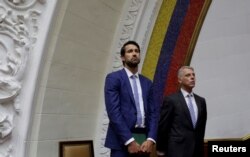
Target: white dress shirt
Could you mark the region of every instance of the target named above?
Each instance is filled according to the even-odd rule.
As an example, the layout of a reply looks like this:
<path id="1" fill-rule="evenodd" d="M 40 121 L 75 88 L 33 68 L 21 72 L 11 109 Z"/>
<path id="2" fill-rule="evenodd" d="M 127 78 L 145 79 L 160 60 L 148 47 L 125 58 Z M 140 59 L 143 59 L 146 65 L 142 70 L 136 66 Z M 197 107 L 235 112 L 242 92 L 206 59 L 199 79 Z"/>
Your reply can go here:
<path id="1" fill-rule="evenodd" d="M 185 99 L 187 106 L 189 102 L 188 98 L 189 100 L 188 96 L 190 95 L 191 96 L 191 100 L 193 105 L 195 116 L 196 120 L 198 115 L 198 110 L 197 105 L 195 101 L 193 92 L 189 93 L 182 89 L 181 90 L 181 91 Z"/>

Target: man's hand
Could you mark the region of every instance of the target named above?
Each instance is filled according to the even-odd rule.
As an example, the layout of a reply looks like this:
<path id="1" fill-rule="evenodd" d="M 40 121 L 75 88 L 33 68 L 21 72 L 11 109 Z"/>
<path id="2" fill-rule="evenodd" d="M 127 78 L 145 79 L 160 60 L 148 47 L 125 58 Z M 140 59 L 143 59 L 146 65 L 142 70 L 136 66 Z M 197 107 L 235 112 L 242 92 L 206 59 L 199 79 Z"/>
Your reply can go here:
<path id="1" fill-rule="evenodd" d="M 151 153 L 153 149 L 154 142 L 150 140 L 147 140 L 143 142 L 140 148 L 140 151 L 144 153 Z"/>
<path id="2" fill-rule="evenodd" d="M 160 157 L 166 157 L 164 152 L 158 151 L 157 152 L 157 156 Z"/>
<path id="3" fill-rule="evenodd" d="M 134 141 L 128 144 L 128 151 L 130 154 L 139 153 L 140 151 L 140 145 L 135 141 Z"/>

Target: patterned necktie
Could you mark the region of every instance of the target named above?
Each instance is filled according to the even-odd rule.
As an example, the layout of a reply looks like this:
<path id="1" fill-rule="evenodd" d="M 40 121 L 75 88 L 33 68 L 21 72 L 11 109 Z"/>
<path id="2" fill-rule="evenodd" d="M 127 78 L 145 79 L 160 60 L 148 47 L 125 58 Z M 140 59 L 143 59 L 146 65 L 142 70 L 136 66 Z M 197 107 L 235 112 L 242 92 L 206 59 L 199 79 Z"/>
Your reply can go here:
<path id="1" fill-rule="evenodd" d="M 196 123 L 196 118 L 194 108 L 194 104 L 193 104 L 191 99 L 192 95 L 190 94 L 191 95 L 187 95 L 188 99 L 188 107 L 191 117 L 193 126 L 195 129 Z"/>
<path id="2" fill-rule="evenodd" d="M 137 123 L 135 123 L 139 126 L 142 126 L 142 116 L 140 108 L 139 99 L 139 95 L 136 81 L 136 77 L 137 76 L 133 75 L 130 77 L 132 78 L 132 82 L 134 94 L 134 98 L 136 106 L 137 114 Z"/>

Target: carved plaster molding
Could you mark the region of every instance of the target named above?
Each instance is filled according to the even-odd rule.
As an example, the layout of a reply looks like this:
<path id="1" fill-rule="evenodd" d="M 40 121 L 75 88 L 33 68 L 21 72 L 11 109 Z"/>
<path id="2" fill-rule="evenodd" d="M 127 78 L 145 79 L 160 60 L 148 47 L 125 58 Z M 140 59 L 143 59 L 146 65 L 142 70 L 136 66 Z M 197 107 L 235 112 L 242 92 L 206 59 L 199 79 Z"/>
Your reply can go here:
<path id="1" fill-rule="evenodd" d="M 4 0 L 4 2 L 12 8 L 15 9 L 24 10 L 28 9 L 32 7 L 38 2 L 42 4 L 43 4 L 47 1 L 45 0 Z"/>
<path id="2" fill-rule="evenodd" d="M 141 9 L 145 8 L 141 5 L 145 4 L 143 0 L 131 0 L 125 17 L 123 20 L 123 24 L 121 28 L 120 37 L 120 38 L 117 45 L 113 60 L 113 71 L 120 69 L 124 66 L 123 65 L 120 58 L 120 49 L 124 43 L 128 40 L 132 38 L 132 37 L 135 32 L 136 28 L 136 24 L 140 18 L 139 16 L 138 18 L 139 13 L 142 12 Z"/>
<path id="3" fill-rule="evenodd" d="M 3 0 L 7 5 L 0 5 L 0 109 L 1 107 L 0 114 L 0 157 L 12 157 L 11 153 L 13 152 L 13 145 L 10 140 L 9 136 L 10 137 L 13 131 L 14 127 L 14 118 L 21 110 L 19 102 L 19 95 L 22 88 L 22 83 L 28 63 L 29 55 L 33 50 L 33 47 L 36 42 L 39 29 L 38 24 L 39 18 L 42 13 L 38 10 L 30 8 L 37 2 L 44 3 L 44 0 Z M 21 13 L 20 9 L 23 9 Z"/>
<path id="4" fill-rule="evenodd" d="M 123 22 L 120 27 L 120 31 L 117 33 L 119 34 L 118 41 L 113 49 L 114 49 L 113 59 L 112 66 L 112 71 L 115 71 L 120 69 L 123 68 L 123 65 L 120 58 L 120 49 L 125 42 L 131 39 L 135 38 L 140 29 L 139 27 L 141 23 L 140 23 L 143 16 L 145 16 L 143 13 L 149 0 L 145 1 L 146 0 L 131 0 L 129 3 L 128 8 L 123 18 Z M 104 146 L 106 135 L 108 125 L 109 121 L 106 111 L 104 111 L 104 115 L 103 115 L 100 139 L 98 139 L 99 147 L 97 150 L 97 155 L 101 157 L 109 157 L 110 155 L 110 150 L 105 147 Z M 150 25 L 152 28 L 152 21 L 153 15 L 150 16 L 152 17 L 149 17 L 144 29 L 145 29 L 144 32 L 140 32 L 143 37 L 141 48 L 146 46 L 146 39 L 143 39 L 148 37 L 148 34 L 146 35 L 145 33 L 149 33 Z M 156 7 L 152 7 L 154 8 L 152 13 L 150 14 L 154 14 L 155 8 Z M 157 0 L 156 1 L 152 3 L 157 4 Z"/>
<path id="5" fill-rule="evenodd" d="M 11 155 L 13 151 L 13 145 L 11 145 L 7 147 L 5 153 L 0 152 L 0 157 L 14 157 Z"/>

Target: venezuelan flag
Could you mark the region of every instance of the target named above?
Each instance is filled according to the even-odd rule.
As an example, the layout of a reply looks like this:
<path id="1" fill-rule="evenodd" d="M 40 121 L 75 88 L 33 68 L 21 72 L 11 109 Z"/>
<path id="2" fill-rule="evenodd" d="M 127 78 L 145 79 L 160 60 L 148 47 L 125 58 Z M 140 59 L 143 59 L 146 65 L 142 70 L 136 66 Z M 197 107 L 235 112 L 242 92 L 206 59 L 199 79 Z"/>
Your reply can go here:
<path id="1" fill-rule="evenodd" d="M 185 65 L 189 65 L 192 57 L 194 48 L 202 25 L 208 9 L 210 5 L 212 0 L 163 0 L 150 40 L 145 58 L 143 64 L 142 70 L 142 74 L 153 80 L 154 86 L 154 96 L 157 102 L 157 104 L 161 104 L 162 99 L 164 95 L 170 94 L 178 90 L 178 84 L 176 74 L 180 66 Z"/>

